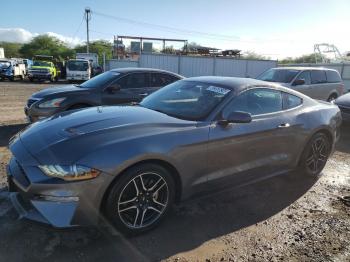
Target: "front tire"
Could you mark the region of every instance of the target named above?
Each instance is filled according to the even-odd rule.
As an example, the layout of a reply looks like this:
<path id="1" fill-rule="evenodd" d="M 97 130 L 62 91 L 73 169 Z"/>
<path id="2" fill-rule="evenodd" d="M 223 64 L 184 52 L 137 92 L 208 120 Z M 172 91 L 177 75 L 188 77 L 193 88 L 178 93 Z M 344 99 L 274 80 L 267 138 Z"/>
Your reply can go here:
<path id="1" fill-rule="evenodd" d="M 300 163 L 300 167 L 310 176 L 316 176 L 320 174 L 325 166 L 328 159 L 330 155 L 331 149 L 331 142 L 329 138 L 323 133 L 316 133 L 311 139 L 304 150 Z"/>
<path id="2" fill-rule="evenodd" d="M 175 199 L 175 184 L 172 176 L 166 168 L 155 164 L 142 164 L 131 168 L 121 175 L 121 177 L 113 186 L 107 198 L 105 209 L 107 217 L 114 225 L 119 230 L 124 234 L 135 235 L 149 230 L 155 227 L 166 215 L 170 209 Z"/>

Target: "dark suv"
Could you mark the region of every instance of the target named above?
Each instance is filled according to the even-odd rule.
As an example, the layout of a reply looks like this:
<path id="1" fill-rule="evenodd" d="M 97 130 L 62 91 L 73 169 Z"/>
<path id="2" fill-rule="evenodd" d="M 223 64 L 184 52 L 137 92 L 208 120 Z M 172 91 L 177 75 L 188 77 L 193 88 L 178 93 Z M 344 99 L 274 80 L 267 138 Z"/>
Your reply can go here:
<path id="1" fill-rule="evenodd" d="M 184 78 L 180 75 L 166 71 L 154 69 L 132 68 L 124 68 L 111 70 L 97 76 L 79 85 L 71 85 L 60 87 L 48 88 L 33 94 L 29 99 L 24 109 L 26 116 L 30 122 L 34 122 L 40 119 L 48 117 L 56 113 L 68 110 L 101 105 L 108 105 L 127 104 L 133 102 L 138 102 L 151 93 L 162 87 Z"/>

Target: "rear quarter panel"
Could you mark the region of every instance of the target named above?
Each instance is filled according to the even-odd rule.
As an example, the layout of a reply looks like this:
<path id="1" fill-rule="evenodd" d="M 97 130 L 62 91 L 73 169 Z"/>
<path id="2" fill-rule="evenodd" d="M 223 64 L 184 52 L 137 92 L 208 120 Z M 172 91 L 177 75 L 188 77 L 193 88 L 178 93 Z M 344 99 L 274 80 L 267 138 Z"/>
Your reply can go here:
<path id="1" fill-rule="evenodd" d="M 332 145 L 332 152 L 335 144 L 339 137 L 339 128 L 341 124 L 341 114 L 339 108 L 327 102 L 314 100 L 312 101 L 308 101 L 304 107 L 295 115 L 297 122 L 303 126 L 299 135 L 298 136 L 302 145 L 299 149 L 296 160 L 295 164 L 296 166 L 304 149 L 308 142 L 312 137 L 312 136 L 318 132 L 323 132 L 330 136 Z"/>

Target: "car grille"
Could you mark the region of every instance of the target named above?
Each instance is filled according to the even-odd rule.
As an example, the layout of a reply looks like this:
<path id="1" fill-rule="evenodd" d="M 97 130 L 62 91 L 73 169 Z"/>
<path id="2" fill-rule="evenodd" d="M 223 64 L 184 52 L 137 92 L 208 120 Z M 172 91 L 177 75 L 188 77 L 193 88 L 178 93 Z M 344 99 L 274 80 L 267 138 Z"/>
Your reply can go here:
<path id="1" fill-rule="evenodd" d="M 339 110 L 340 109 L 342 113 L 350 114 L 350 108 L 345 107 L 341 106 L 339 106 Z"/>
<path id="2" fill-rule="evenodd" d="M 31 69 L 30 72 L 33 73 L 47 73 L 50 72 L 46 69 Z"/>

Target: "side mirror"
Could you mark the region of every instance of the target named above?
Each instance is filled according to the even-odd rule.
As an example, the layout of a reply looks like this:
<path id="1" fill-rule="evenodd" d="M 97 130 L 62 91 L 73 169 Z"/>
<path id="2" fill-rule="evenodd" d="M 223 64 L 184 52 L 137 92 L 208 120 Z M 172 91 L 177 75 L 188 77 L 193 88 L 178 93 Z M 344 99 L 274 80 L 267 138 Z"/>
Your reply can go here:
<path id="1" fill-rule="evenodd" d="M 298 79 L 294 81 L 292 85 L 295 86 L 300 85 L 304 85 L 305 83 L 305 79 Z"/>
<path id="2" fill-rule="evenodd" d="M 114 85 L 109 86 L 107 89 L 108 92 L 112 94 L 116 93 L 117 92 L 121 89 L 121 86 L 117 84 L 112 84 Z"/>
<path id="3" fill-rule="evenodd" d="M 250 123 L 252 120 L 251 114 L 246 112 L 237 111 L 235 112 L 231 112 L 226 119 L 219 120 L 218 123 L 221 125 L 227 125 L 230 123 Z"/>

